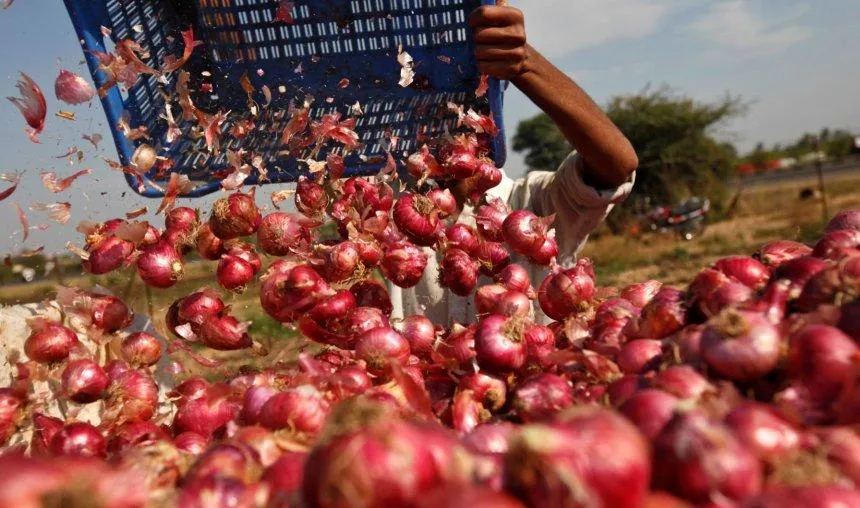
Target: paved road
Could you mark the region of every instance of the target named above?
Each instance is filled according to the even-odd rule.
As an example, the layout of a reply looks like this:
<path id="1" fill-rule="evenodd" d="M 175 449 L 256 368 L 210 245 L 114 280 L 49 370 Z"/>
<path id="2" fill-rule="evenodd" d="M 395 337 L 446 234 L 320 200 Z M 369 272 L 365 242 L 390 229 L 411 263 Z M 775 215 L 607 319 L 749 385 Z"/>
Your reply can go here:
<path id="1" fill-rule="evenodd" d="M 814 178 L 816 177 L 816 168 L 813 166 L 806 166 L 795 169 L 790 169 L 767 174 L 760 175 L 749 177 L 745 179 L 745 185 L 750 188 L 754 187 Z M 828 164 L 823 167 L 825 179 L 840 176 L 844 176 L 854 174 L 860 176 L 860 160 L 854 160 L 839 164 Z"/>

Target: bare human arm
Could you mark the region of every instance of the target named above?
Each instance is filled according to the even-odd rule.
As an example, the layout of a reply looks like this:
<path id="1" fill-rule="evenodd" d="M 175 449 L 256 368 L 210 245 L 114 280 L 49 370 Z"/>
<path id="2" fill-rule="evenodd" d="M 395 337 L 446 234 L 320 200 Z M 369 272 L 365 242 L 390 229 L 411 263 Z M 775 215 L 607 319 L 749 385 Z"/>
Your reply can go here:
<path id="1" fill-rule="evenodd" d="M 523 13 L 514 7 L 498 6 L 481 6 L 470 15 L 469 22 L 475 32 L 476 56 L 480 71 L 495 78 L 511 81 L 554 121 L 564 136 L 581 155 L 584 165 L 584 180 L 597 188 L 616 188 L 627 181 L 638 165 L 638 159 L 631 143 L 586 93 L 569 77 L 557 68 L 527 42 Z"/>

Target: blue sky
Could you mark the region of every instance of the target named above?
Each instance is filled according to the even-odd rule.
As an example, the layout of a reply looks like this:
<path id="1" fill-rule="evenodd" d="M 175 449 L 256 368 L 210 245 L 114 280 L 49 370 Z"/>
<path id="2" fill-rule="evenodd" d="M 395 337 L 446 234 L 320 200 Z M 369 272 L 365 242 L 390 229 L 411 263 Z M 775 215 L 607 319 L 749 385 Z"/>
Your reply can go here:
<path id="1" fill-rule="evenodd" d="M 769 143 L 791 141 L 802 133 L 825 126 L 860 129 L 860 1 L 846 0 L 512 0 L 526 15 L 526 27 L 532 44 L 549 56 L 560 68 L 577 80 L 601 104 L 613 96 L 665 84 L 700 100 L 715 100 L 728 92 L 741 95 L 752 104 L 747 116 L 722 127 L 718 134 L 746 150 L 761 140 Z M 27 170 L 17 193 L 0 205 L 7 219 L 0 221 L 0 253 L 22 249 L 20 230 L 10 201 L 21 203 L 71 201 L 73 218 L 65 227 L 47 222 L 44 212 L 27 212 L 33 225 L 49 223 L 47 231 L 32 230 L 26 248 L 45 245 L 48 250 L 60 250 L 67 240 L 80 241 L 72 226 L 83 219 L 104 220 L 146 204 L 152 211 L 158 204 L 128 192 L 121 174 L 109 170 L 96 156 L 115 158 L 99 103 L 71 108 L 78 115 L 75 123 L 52 116 L 59 106 L 53 96 L 53 82 L 60 67 L 85 73 L 76 37 L 61 0 L 16 0 L 10 9 L 0 12 L 0 97 L 18 94 L 14 86 L 20 69 L 31 75 L 48 95 L 49 115 L 41 146 L 30 143 L 23 131 L 24 122 L 11 102 L 0 100 L 0 172 Z M 39 170 L 54 170 L 64 177 L 79 168 L 55 157 L 74 145 L 88 152 L 84 167 L 93 167 L 94 173 L 77 181 L 70 189 L 57 195 L 46 192 L 38 178 Z M 518 121 L 538 112 L 523 95 L 511 87 L 506 98 L 505 118 L 511 132 Z M 105 138 L 97 154 L 80 135 L 100 132 Z M 523 169 L 521 157 L 511 154 L 507 172 L 517 176 Z M 192 205 L 207 208 L 212 199 L 191 201 Z"/>

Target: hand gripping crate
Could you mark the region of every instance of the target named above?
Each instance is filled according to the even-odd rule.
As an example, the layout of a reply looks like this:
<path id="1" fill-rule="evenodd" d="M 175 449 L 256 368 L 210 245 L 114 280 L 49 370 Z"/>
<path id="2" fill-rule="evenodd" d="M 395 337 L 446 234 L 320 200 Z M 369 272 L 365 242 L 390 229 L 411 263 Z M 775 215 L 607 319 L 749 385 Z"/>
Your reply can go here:
<path id="1" fill-rule="evenodd" d="M 132 174 L 125 175 L 133 189 L 148 197 L 160 197 L 170 171 L 186 175 L 197 185 L 187 196 L 202 196 L 220 189 L 220 180 L 229 170 L 225 151 L 241 149 L 263 156 L 267 170 L 265 179 L 253 171 L 245 184 L 295 182 L 307 169 L 301 153 L 284 153 L 279 134 L 290 117 L 287 111 L 291 102 L 301 104 L 306 95 L 314 96 L 311 119 L 337 111 L 345 115 L 356 102 L 364 111 L 355 128 L 363 145 L 346 155 L 347 176 L 376 174 L 385 164 L 385 136 L 399 136 L 398 153 L 415 150 L 422 136 L 433 137 L 453 128 L 457 117 L 446 111 L 449 100 L 491 114 L 500 130 L 491 143 L 491 156 L 501 168 L 506 156 L 502 117 L 503 87 L 499 81 L 490 80 L 488 93 L 480 99 L 474 96 L 479 80 L 467 17 L 479 4 L 494 4 L 495 0 L 299 0 L 289 3 L 273 0 L 64 0 L 81 42 L 94 81 L 100 88 L 107 80 L 95 53 L 110 51 L 118 40 L 133 39 L 149 53 L 148 65 L 159 69 L 170 56 L 183 54 L 182 31 L 192 27 L 195 39 L 202 42 L 182 69 L 189 72 L 195 106 L 208 113 L 227 112 L 247 113 L 250 99 L 264 105 L 264 85 L 272 97 L 250 134 L 239 140 L 231 137 L 231 115 L 221 127 L 221 150 L 210 154 L 203 140 L 181 136 L 169 143 L 166 139 L 165 102 L 175 96 L 178 71 L 161 76 L 142 74 L 130 89 L 114 86 L 101 99 L 122 165 L 127 168 L 138 145 L 146 141 L 173 164 L 168 168 L 152 168 L 142 180 Z M 399 85 L 401 65 L 396 58 L 400 47 L 414 58 L 415 82 L 407 88 Z M 124 123 L 132 128 L 144 126 L 150 139 L 129 141 L 122 131 Z M 278 9 L 286 6 L 293 23 L 279 20 Z M 249 98 L 248 81 L 253 91 Z"/>

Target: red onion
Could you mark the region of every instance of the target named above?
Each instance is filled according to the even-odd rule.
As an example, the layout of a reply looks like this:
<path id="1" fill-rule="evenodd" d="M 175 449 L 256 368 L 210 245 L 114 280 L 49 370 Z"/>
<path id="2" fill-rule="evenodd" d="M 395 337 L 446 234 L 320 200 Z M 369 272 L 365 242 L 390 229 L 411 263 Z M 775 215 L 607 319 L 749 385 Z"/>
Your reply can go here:
<path id="1" fill-rule="evenodd" d="M 496 313 L 496 310 L 503 295 L 510 291 L 500 284 L 493 284 L 482 286 L 476 291 L 474 299 L 478 316 L 483 316 Z"/>
<path id="2" fill-rule="evenodd" d="M 814 486 L 786 487 L 774 486 L 768 488 L 765 492 L 747 502 L 744 506 L 750 508 L 763 508 L 826 507 L 830 508 L 860 506 L 860 492 L 845 487 L 835 486 Z"/>
<path id="3" fill-rule="evenodd" d="M 510 318 L 498 315 L 491 315 L 481 320 L 478 324 L 475 334 L 475 349 L 477 362 L 483 369 L 499 372 L 507 372 L 519 370 L 525 363 L 527 352 L 524 336 L 528 323 L 521 317 Z"/>
<path id="4" fill-rule="evenodd" d="M 296 185 L 295 204 L 298 211 L 308 217 L 317 217 L 321 215 L 327 206 L 327 198 L 325 190 L 320 184 L 313 181 L 302 175 Z"/>
<path id="5" fill-rule="evenodd" d="M 305 265 L 300 265 L 287 261 L 282 261 L 272 265 L 264 279 L 260 292 L 260 298 L 262 306 L 269 315 L 280 322 L 293 322 L 331 292 L 328 285 L 323 279 L 312 267 Z"/>
<path id="6" fill-rule="evenodd" d="M 194 455 L 200 455 L 206 450 L 209 444 L 209 439 L 199 434 L 192 432 L 186 432 L 180 434 L 173 439 L 174 445 L 181 451 Z"/>
<path id="7" fill-rule="evenodd" d="M 314 228 L 320 226 L 318 222 L 297 214 L 282 212 L 274 212 L 263 217 L 257 230 L 257 242 L 260 248 L 264 253 L 274 256 L 284 256 L 294 253 L 307 252 L 314 238 Z"/>
<path id="8" fill-rule="evenodd" d="M 856 210 L 844 210 L 836 214 L 828 223 L 825 230 L 827 232 L 846 230 L 860 231 L 860 211 Z"/>
<path id="9" fill-rule="evenodd" d="M 213 233 L 209 223 L 204 223 L 198 231 L 196 238 L 196 245 L 197 251 L 202 258 L 208 260 L 218 260 L 224 252 L 224 242 Z"/>
<path id="10" fill-rule="evenodd" d="M 421 495 L 415 507 L 420 508 L 434 508 L 438 507 L 455 508 L 526 508 L 519 500 L 489 487 L 470 485 L 463 486 L 447 485 Z"/>
<path id="11" fill-rule="evenodd" d="M 811 325 L 791 337 L 787 368 L 787 373 L 790 378 L 801 381 L 815 400 L 833 400 L 851 375 L 854 358 L 858 352 L 858 346 L 847 336 L 836 328 L 825 325 Z"/>
<path id="12" fill-rule="evenodd" d="M 641 374 L 658 369 L 662 359 L 662 344 L 659 340 L 645 339 L 637 339 L 629 342 L 622 347 L 618 355 L 617 360 L 618 365 L 625 374 Z"/>
<path id="13" fill-rule="evenodd" d="M 507 452 L 509 448 L 508 446 L 509 438 L 516 433 L 518 427 L 508 422 L 496 422 L 494 423 L 485 423 L 477 426 L 473 431 L 466 435 L 463 439 L 464 444 L 474 453 L 485 455 L 501 455 Z"/>
<path id="14" fill-rule="evenodd" d="M 384 252 L 379 243 L 371 239 L 359 239 L 354 242 L 358 251 L 359 257 L 365 268 L 373 268 L 378 266 L 384 256 Z"/>
<path id="15" fill-rule="evenodd" d="M 171 244 L 163 240 L 144 248 L 136 263 L 138 273 L 142 281 L 149 286 L 162 289 L 170 288 L 184 275 L 184 266 L 181 256 Z"/>
<path id="16" fill-rule="evenodd" d="M 459 223 L 455 223 L 446 228 L 446 237 L 449 246 L 457 248 L 462 250 L 474 257 L 477 253 L 480 245 L 480 241 L 474 228 L 464 224 Z"/>
<path id="17" fill-rule="evenodd" d="M 766 284 L 770 277 L 770 270 L 760 262 L 751 257 L 745 256 L 730 256 L 714 262 L 713 267 L 715 270 L 719 271 L 745 285 L 753 289 L 761 289 Z"/>
<path id="18" fill-rule="evenodd" d="M 478 372 L 462 377 L 459 382 L 459 389 L 472 391 L 476 400 L 489 410 L 494 412 L 499 410 L 504 404 L 506 399 L 507 387 L 505 381 L 495 376 Z"/>
<path id="19" fill-rule="evenodd" d="M 110 380 L 114 380 L 120 376 L 132 368 L 126 362 L 122 360 L 116 359 L 117 360 L 112 360 L 105 365 L 104 369 Z"/>
<path id="20" fill-rule="evenodd" d="M 250 235 L 256 232 L 261 222 L 261 214 L 255 203 L 255 189 L 253 188 L 247 194 L 238 191 L 216 201 L 213 205 L 209 223 L 213 233 L 223 240 L 227 240 Z M 266 249 L 261 241 L 261 248 Z"/>
<path id="21" fill-rule="evenodd" d="M 705 300 L 698 302 L 706 317 L 715 316 L 728 307 L 736 307 L 749 301 L 755 296 L 755 292 L 747 286 L 733 280 L 730 280 L 718 288 Z"/>
<path id="22" fill-rule="evenodd" d="M 792 260 L 808 256 L 812 254 L 812 248 L 804 244 L 797 242 L 785 240 L 781 240 L 768 243 L 761 247 L 753 257 L 767 266 L 776 268 Z"/>
<path id="23" fill-rule="evenodd" d="M 214 476 L 200 476 L 183 485 L 177 500 L 177 506 L 193 508 L 203 508 L 211 506 L 253 506 L 255 498 L 261 495 L 256 491 L 259 487 L 246 485 L 235 478 Z"/>
<path id="24" fill-rule="evenodd" d="M 477 399 L 471 390 L 461 390 L 457 392 L 452 401 L 451 408 L 451 421 L 450 426 L 460 434 L 469 433 L 482 422 L 489 418 L 489 414 L 487 411 Z"/>
<path id="25" fill-rule="evenodd" d="M 848 257 L 839 262 L 830 266 L 819 272 L 806 283 L 796 301 L 795 305 L 800 311 L 809 312 L 815 311 L 820 305 L 829 304 L 841 305 L 854 300 L 860 292 L 860 255 Z"/>
<path id="26" fill-rule="evenodd" d="M 323 260 L 323 264 L 320 271 L 327 281 L 332 282 L 339 282 L 352 278 L 359 266 L 361 258 L 357 243 L 350 241 L 343 241 L 329 248 L 324 248 Z"/>
<path id="27" fill-rule="evenodd" d="M 790 290 L 790 297 L 793 299 L 798 297 L 806 283 L 817 274 L 829 266 L 827 261 L 811 256 L 806 256 L 787 261 L 776 268 L 773 273 L 773 280 L 787 280 L 791 283 Z"/>
<path id="28" fill-rule="evenodd" d="M 860 254 L 860 230 L 851 229 L 849 230 L 838 230 L 826 233 L 815 246 L 812 255 L 823 259 L 838 260 L 844 257 L 856 255 Z"/>
<path id="29" fill-rule="evenodd" d="M 165 229 L 173 229 L 191 232 L 199 228 L 200 224 L 199 215 L 198 211 L 189 207 L 175 207 L 166 214 L 165 219 Z"/>
<path id="30" fill-rule="evenodd" d="M 49 444 L 50 452 L 55 455 L 61 455 L 87 457 L 104 457 L 106 454 L 106 442 L 100 431 L 95 427 L 87 423 L 81 422 L 67 424 L 56 433 Z"/>
<path id="31" fill-rule="evenodd" d="M 440 217 L 444 218 L 455 214 L 459 208 L 456 199 L 449 189 L 434 189 L 427 193 L 427 197 L 431 200 L 439 212 Z"/>
<path id="32" fill-rule="evenodd" d="M 36 412 L 32 415 L 33 433 L 31 440 L 30 452 L 31 456 L 45 455 L 49 453 L 50 443 L 57 432 L 63 428 L 64 424 L 63 420 Z"/>
<path id="33" fill-rule="evenodd" d="M 377 375 L 381 375 L 389 371 L 391 361 L 402 365 L 406 363 L 410 353 L 409 342 L 399 333 L 390 327 L 384 326 L 365 331 L 357 338 L 355 349 L 356 357 L 366 362 L 368 366 L 368 371 Z"/>
<path id="34" fill-rule="evenodd" d="M 709 367 L 721 375 L 736 381 L 753 381 L 762 377 L 776 368 L 784 342 L 779 331 L 763 314 L 732 309 L 728 309 L 709 322 L 702 336 L 701 349 L 703 358 Z"/>
<path id="35" fill-rule="evenodd" d="M 412 353 L 420 357 L 425 357 L 429 355 L 436 340 L 436 332 L 434 324 L 427 317 L 416 315 L 407 317 L 398 327 L 399 331 L 408 342 Z"/>
<path id="36" fill-rule="evenodd" d="M 512 438 L 505 462 L 505 487 L 530 506 L 642 506 L 648 491 L 651 469 L 648 445 L 636 428 L 615 412 L 595 406 L 584 406 L 571 409 L 561 415 L 557 423 L 542 425 L 526 425 Z"/>
<path id="37" fill-rule="evenodd" d="M 132 322 L 133 314 L 122 300 L 114 296 L 108 295 L 97 295 L 93 294 L 89 295 L 90 301 L 91 322 L 93 326 L 107 333 L 113 333 L 128 326 Z"/>
<path id="38" fill-rule="evenodd" d="M 519 264 L 509 264 L 498 273 L 494 278 L 497 283 L 502 285 L 511 291 L 516 291 L 524 294 L 533 299 L 536 295 L 535 291 L 531 284 L 531 280 L 528 270 Z"/>
<path id="39" fill-rule="evenodd" d="M 454 248 L 449 248 L 445 253 L 440 264 L 439 273 L 439 281 L 441 286 L 449 288 L 454 295 L 463 296 L 469 296 L 477 284 L 478 274 L 478 263 L 469 254 L 462 250 Z"/>
<path id="40" fill-rule="evenodd" d="M 91 101 L 95 95 L 95 91 L 91 84 L 80 76 L 68 70 L 62 69 L 55 81 L 55 92 L 57 99 L 72 105 L 76 105 Z"/>
<path id="41" fill-rule="evenodd" d="M 88 249 L 89 259 L 82 261 L 82 267 L 89 273 L 96 275 L 108 273 L 118 268 L 129 260 L 135 249 L 134 243 L 119 238 L 115 236 L 108 236 L 100 241 L 96 244 Z"/>
<path id="42" fill-rule="evenodd" d="M 630 302 L 639 309 L 644 308 L 656 295 L 662 287 L 662 283 L 654 280 L 646 281 L 648 282 L 632 284 L 622 289 L 620 296 Z"/>
<path id="43" fill-rule="evenodd" d="M 439 219 L 439 212 L 432 200 L 420 195 L 406 193 L 399 198 L 394 206 L 393 213 L 393 219 L 399 230 L 403 233 L 415 244 L 421 246 L 429 246 L 434 244 L 441 226 Z"/>
<path id="44" fill-rule="evenodd" d="M 218 393 L 213 389 L 205 395 L 198 398 L 182 401 L 173 419 L 173 425 L 174 433 L 178 435 L 184 432 L 193 432 L 206 437 L 210 437 L 221 429 L 236 416 L 238 408 L 222 394 Z"/>
<path id="45" fill-rule="evenodd" d="M 94 402 L 101 399 L 109 383 L 108 376 L 98 364 L 88 359 L 79 359 L 68 362 L 62 374 L 62 383 L 63 391 L 70 400 L 82 404 Z"/>
<path id="46" fill-rule="evenodd" d="M 243 292 L 245 287 L 254 279 L 254 270 L 252 265 L 246 261 L 236 256 L 228 255 L 223 255 L 218 264 L 216 274 L 216 279 L 221 287 L 231 291 Z"/>
<path id="47" fill-rule="evenodd" d="M 215 316 L 208 319 L 201 324 L 198 335 L 202 343 L 207 347 L 218 350 L 229 351 L 251 347 L 253 341 L 247 332 L 249 323 L 240 323 L 237 319 L 232 316 L 224 314 L 224 315 Z"/>
<path id="48" fill-rule="evenodd" d="M 496 198 L 489 200 L 488 204 L 477 207 L 475 219 L 478 231 L 485 240 L 499 242 L 503 240 L 502 227 L 505 220 L 511 212 L 511 208 L 501 199 Z"/>
<path id="49" fill-rule="evenodd" d="M 711 388 L 708 380 L 691 367 L 686 365 L 676 365 L 667 368 L 657 373 L 653 380 L 653 386 L 669 393 L 681 399 L 698 399 Z"/>
<path id="50" fill-rule="evenodd" d="M 556 338 L 554 333 L 549 327 L 536 324 L 532 324 L 526 328 L 524 336 L 527 352 L 527 366 L 531 369 L 540 371 L 544 371 L 553 365 L 552 356 L 556 349 Z M 512 317 L 518 314 L 513 314 L 508 317 Z"/>
<path id="51" fill-rule="evenodd" d="M 570 384 L 561 377 L 554 374 L 544 373 L 525 379 L 514 388 L 512 406 L 518 417 L 524 422 L 533 422 L 550 420 L 559 412 L 574 405 L 574 395 Z"/>
<path id="52" fill-rule="evenodd" d="M 526 210 L 515 210 L 507 216 L 502 227 L 503 237 L 514 252 L 524 256 L 529 257 L 543 245 L 547 238 L 547 232 L 550 224 L 555 219 L 554 215 L 543 219 Z"/>
<path id="53" fill-rule="evenodd" d="M 124 359 L 134 366 L 141 366 L 146 367 L 154 365 L 160 360 L 162 353 L 162 346 L 160 341 L 155 337 L 145 332 L 134 332 L 124 339 L 120 345 L 120 350 Z"/>
<path id="54" fill-rule="evenodd" d="M 619 407 L 619 411 L 633 423 L 649 441 L 655 440 L 674 415 L 679 402 L 678 398 L 661 390 L 653 389 L 644 389 L 634 394 Z"/>
<path id="55" fill-rule="evenodd" d="M 262 259 L 251 244 L 235 240 L 226 245 L 226 254 L 232 256 L 238 257 L 252 265 L 254 274 L 258 273 L 262 267 Z"/>
<path id="56" fill-rule="evenodd" d="M 842 331 L 851 337 L 856 341 L 860 342 L 860 300 L 842 305 L 841 310 L 840 319 L 837 326 Z"/>
<path id="57" fill-rule="evenodd" d="M 242 418 L 245 423 L 252 425 L 258 423 L 261 410 L 265 403 L 273 396 L 279 392 L 276 389 L 268 386 L 252 386 L 245 391 L 242 407 Z"/>
<path id="58" fill-rule="evenodd" d="M 365 369 L 356 366 L 341 368 L 328 379 L 330 389 L 337 399 L 342 400 L 351 396 L 363 394 L 372 387 L 372 382 Z"/>
<path id="59" fill-rule="evenodd" d="M 344 195 L 355 197 L 356 209 L 361 210 L 368 208 L 374 211 L 379 211 L 386 212 L 391 210 L 394 202 L 393 189 L 385 182 L 372 183 L 366 179 L 360 178 L 350 178 L 344 186 Z"/>
<path id="60" fill-rule="evenodd" d="M 418 284 L 423 276 L 427 263 L 427 257 L 423 251 L 410 242 L 398 242 L 388 246 L 380 266 L 385 278 L 401 288 L 411 288 Z"/>
<path id="61" fill-rule="evenodd" d="M 494 313 L 509 317 L 520 316 L 526 317 L 532 315 L 532 302 L 525 294 L 515 291 L 508 291 L 501 295 L 493 312 Z"/>
<path id="62" fill-rule="evenodd" d="M 603 310 L 604 306 L 613 300 L 608 300 L 598 308 L 591 337 L 585 339 L 584 346 L 588 349 L 607 356 L 615 357 L 620 351 L 623 345 L 634 332 L 636 321 L 636 316 L 633 311 L 638 312 L 634 307 L 632 310 L 620 305 L 607 311 Z M 626 304 L 632 308 L 631 303 Z M 625 303 L 626 300 L 619 300 Z"/>
<path id="63" fill-rule="evenodd" d="M 607 387 L 606 392 L 609 404 L 613 407 L 618 407 L 631 397 L 634 394 L 641 390 L 651 386 L 650 380 L 644 376 L 636 375 L 626 375 L 610 383 Z"/>
<path id="64" fill-rule="evenodd" d="M 74 331 L 58 323 L 43 322 L 32 326 L 34 327 L 24 344 L 24 351 L 29 359 L 42 364 L 49 364 L 63 361 L 68 357 L 74 348 L 80 344 Z"/>
<path id="65" fill-rule="evenodd" d="M 595 294 L 595 277 L 592 263 L 586 259 L 580 259 L 573 268 L 557 271 L 550 275 L 542 282 L 538 294 L 539 301 L 542 309 L 546 315 L 553 319 L 561 321 L 573 314 L 581 311 L 590 304 Z"/>
<path id="66" fill-rule="evenodd" d="M 663 287 L 654 298 L 642 311 L 639 326 L 639 335 L 646 338 L 659 339 L 666 337 L 680 330 L 685 325 L 687 309 L 684 304 L 684 297 L 683 293 L 673 288 Z"/>
<path id="67" fill-rule="evenodd" d="M 387 288 L 378 282 L 370 279 L 365 279 L 351 286 L 350 291 L 355 297 L 357 307 L 373 307 L 379 309 L 388 317 L 393 310 L 393 308 Z"/>
<path id="68" fill-rule="evenodd" d="M 278 460 L 269 466 L 263 473 L 261 480 L 267 484 L 271 492 L 271 499 L 276 502 L 281 499 L 289 501 L 288 496 L 297 492 L 300 488 L 303 481 L 304 465 L 307 458 L 307 454 L 298 452 L 284 452 Z M 290 502 L 283 506 L 291 506 Z"/>
<path id="69" fill-rule="evenodd" d="M 816 436 L 819 453 L 825 454 L 829 463 L 837 467 L 840 473 L 849 479 L 856 486 L 860 480 L 860 439 L 854 427 L 829 427 L 816 430 Z M 858 420 L 855 412 L 854 421 Z"/>
<path id="70" fill-rule="evenodd" d="M 801 444 L 801 435 L 798 429 L 781 417 L 775 408 L 761 403 L 747 402 L 729 413 L 725 418 L 725 422 L 744 446 L 753 451 L 761 459 L 777 459 L 797 450 Z"/>
<path id="71" fill-rule="evenodd" d="M 163 428 L 151 422 L 136 422 L 123 424 L 111 432 L 108 444 L 108 451 L 113 454 L 120 453 L 132 448 L 149 446 L 159 441 L 169 441 L 170 437 Z"/>
<path id="72" fill-rule="evenodd" d="M 762 487 L 762 471 L 758 460 L 741 442 L 736 439 L 730 429 L 721 423 L 710 419 L 702 413 L 694 411 L 676 415 L 654 441 L 654 487 L 668 491 L 694 503 L 707 503 L 718 494 L 730 500 L 741 501 L 757 494 Z"/>
<path id="73" fill-rule="evenodd" d="M 502 243 L 492 242 L 487 241 L 480 244 L 476 255 L 480 264 L 480 269 L 483 274 L 491 277 L 496 275 L 510 263 L 510 254 Z"/>
<path id="74" fill-rule="evenodd" d="M 436 344 L 435 352 L 443 358 L 453 361 L 454 364 L 463 367 L 470 365 L 472 360 L 476 356 L 475 349 L 475 333 L 477 329 L 477 325 L 471 325 L 466 328 L 456 323 L 447 335 Z"/>
<path id="75" fill-rule="evenodd" d="M 216 291 L 209 289 L 204 289 L 188 296 L 178 301 L 176 318 L 179 322 L 175 324 L 181 324 L 189 322 L 199 324 L 212 317 L 219 315 L 226 307 Z"/>
<path id="76" fill-rule="evenodd" d="M 553 263 L 553 260 L 558 256 L 558 247 L 552 232 L 551 231 L 551 236 L 545 239 L 543 243 L 534 251 L 527 256 L 527 259 L 533 264 L 541 266 L 547 266 Z"/>
<path id="77" fill-rule="evenodd" d="M 673 347 L 676 349 L 679 359 L 685 363 L 692 365 L 696 365 L 700 363 L 701 359 L 701 337 L 704 330 L 704 325 L 690 325 L 679 330 L 676 334 L 669 338 Z"/>
<path id="78" fill-rule="evenodd" d="M 155 413 L 158 402 L 158 387 L 152 378 L 136 370 L 121 371 L 116 377 L 111 377 L 112 382 L 108 391 L 107 407 L 118 414 L 121 420 L 131 423 L 149 420 Z"/>
<path id="79" fill-rule="evenodd" d="M 426 178 L 433 178 L 441 174 L 441 168 L 435 157 L 430 151 L 428 147 L 424 145 L 419 152 L 415 152 L 408 157 L 406 163 L 406 167 L 410 175 L 417 179 Z"/>
<path id="80" fill-rule="evenodd" d="M 10 388 L 0 388 L 0 444 L 5 444 L 15 431 L 24 418 L 24 414 L 23 410 L 27 403 L 26 396 Z"/>
<path id="81" fill-rule="evenodd" d="M 480 162 L 474 153 L 470 151 L 456 147 L 449 157 L 444 161 L 444 169 L 446 173 L 451 175 L 451 177 L 457 180 L 462 180 L 471 177 L 478 169 Z"/>

